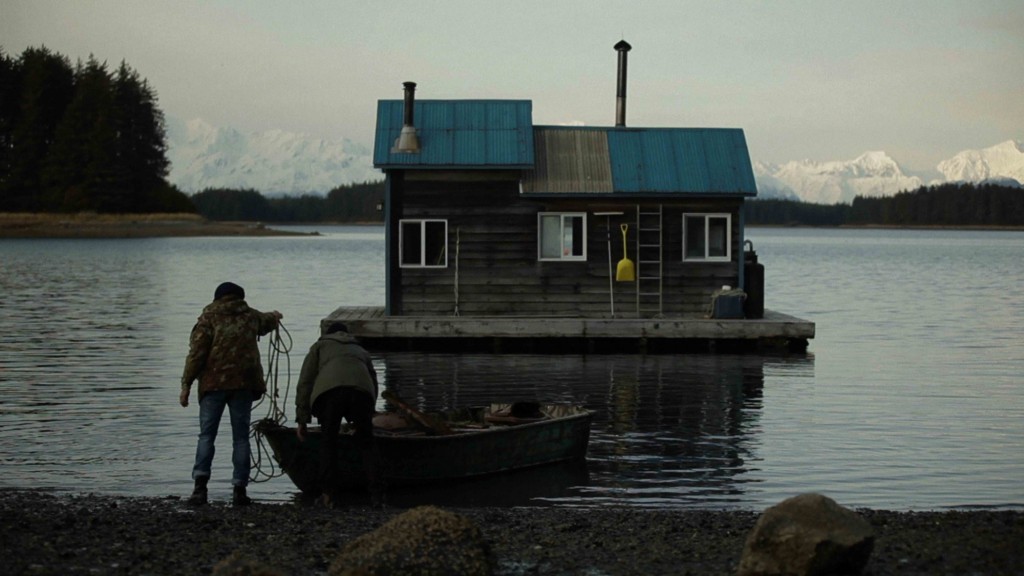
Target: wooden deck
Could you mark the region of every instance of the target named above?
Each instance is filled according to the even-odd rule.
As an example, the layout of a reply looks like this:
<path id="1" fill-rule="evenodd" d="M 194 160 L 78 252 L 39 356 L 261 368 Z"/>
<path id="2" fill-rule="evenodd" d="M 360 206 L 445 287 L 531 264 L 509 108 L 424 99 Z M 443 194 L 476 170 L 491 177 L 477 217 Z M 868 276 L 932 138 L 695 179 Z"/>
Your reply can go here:
<path id="1" fill-rule="evenodd" d="M 657 319 L 524 316 L 481 317 L 477 316 L 385 316 L 383 307 L 340 307 L 321 321 L 322 328 L 333 321 L 342 321 L 370 350 L 421 350 L 455 352 L 605 353 L 737 352 L 778 350 L 796 352 L 804 352 L 815 333 L 815 323 L 766 309 L 762 319 L 661 318 Z"/>

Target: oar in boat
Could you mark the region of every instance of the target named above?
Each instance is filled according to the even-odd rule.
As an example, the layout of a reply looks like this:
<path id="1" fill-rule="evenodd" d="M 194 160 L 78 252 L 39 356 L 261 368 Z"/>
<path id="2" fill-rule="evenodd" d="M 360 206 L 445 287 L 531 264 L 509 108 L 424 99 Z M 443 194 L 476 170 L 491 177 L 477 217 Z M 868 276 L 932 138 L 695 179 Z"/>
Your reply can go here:
<path id="1" fill-rule="evenodd" d="M 387 389 L 382 392 L 381 396 L 390 403 L 394 405 L 403 413 L 407 415 L 430 434 L 444 435 L 453 433 L 446 422 L 436 418 L 433 418 L 417 410 L 402 400 L 393 390 Z"/>

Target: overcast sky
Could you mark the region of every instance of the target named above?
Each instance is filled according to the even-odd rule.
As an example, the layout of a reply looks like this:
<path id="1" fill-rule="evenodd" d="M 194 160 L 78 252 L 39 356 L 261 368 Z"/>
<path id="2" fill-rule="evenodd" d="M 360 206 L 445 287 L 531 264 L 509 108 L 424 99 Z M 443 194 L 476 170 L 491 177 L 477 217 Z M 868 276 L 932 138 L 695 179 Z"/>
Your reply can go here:
<path id="1" fill-rule="evenodd" d="M 0 46 L 11 57 L 29 47 L 45 46 L 76 61 L 92 54 L 114 68 L 123 60 L 150 82 L 166 115 L 249 131 L 280 129 L 372 144 L 376 100 L 402 98 L 402 81 L 416 81 L 418 99 L 491 98 L 532 100 L 534 124 L 614 125 L 617 55 L 612 46 L 623 38 L 633 46 L 628 63 L 627 124 L 631 126 L 743 127 L 754 161 L 849 160 L 868 150 L 884 150 L 910 172 L 929 171 L 961 150 L 987 147 L 1011 139 L 1024 140 L 1024 4 L 1021 0 L 719 1 L 399 0 L 0 0 Z"/>

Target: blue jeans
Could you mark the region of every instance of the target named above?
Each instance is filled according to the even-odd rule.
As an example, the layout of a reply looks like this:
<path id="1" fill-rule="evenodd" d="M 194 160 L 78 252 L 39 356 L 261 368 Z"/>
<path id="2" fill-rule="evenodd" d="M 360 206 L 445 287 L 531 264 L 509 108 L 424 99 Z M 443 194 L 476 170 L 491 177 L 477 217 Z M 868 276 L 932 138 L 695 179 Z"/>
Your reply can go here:
<path id="1" fill-rule="evenodd" d="M 233 471 L 232 482 L 233 486 L 246 487 L 249 480 L 251 461 L 249 440 L 252 402 L 254 398 L 249 390 L 237 390 L 233 391 L 213 391 L 205 393 L 200 401 L 200 428 L 195 463 L 192 473 L 192 479 L 211 476 L 211 467 L 215 451 L 215 441 L 225 406 L 228 406 L 232 432 L 232 457 Z"/>

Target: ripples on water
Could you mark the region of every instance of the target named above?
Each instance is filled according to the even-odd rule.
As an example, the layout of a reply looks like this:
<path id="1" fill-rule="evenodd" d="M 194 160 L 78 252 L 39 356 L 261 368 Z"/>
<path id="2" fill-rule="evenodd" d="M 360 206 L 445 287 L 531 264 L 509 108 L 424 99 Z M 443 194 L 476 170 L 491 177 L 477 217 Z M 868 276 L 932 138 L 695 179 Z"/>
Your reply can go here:
<path id="1" fill-rule="evenodd" d="M 1024 430 L 1022 326 L 1024 322 L 1024 276 L 1019 265 L 1024 233 L 997 233 L 749 229 L 766 272 L 766 307 L 816 321 L 817 333 L 806 356 L 713 355 L 603 356 L 379 354 L 374 357 L 385 383 L 425 410 L 517 398 L 580 402 L 597 410 L 586 465 L 550 467 L 473 483 L 455 490 L 440 487 L 396 496 L 396 504 L 520 505 L 757 508 L 809 489 L 825 492 L 846 505 L 901 509 L 970 506 L 1024 506 Z M 0 487 L 34 487 L 153 496 L 188 494 L 198 408 L 177 406 L 178 384 L 190 327 L 220 281 L 242 283 L 253 307 L 281 310 L 294 342 L 291 371 L 294 376 L 323 316 L 339 305 L 380 305 L 383 301 L 383 235 L 378 228 L 340 227 L 318 237 L 120 240 L 0 240 Z M 214 490 L 229 493 L 229 429 L 224 424 L 214 469 Z M 257 498 L 287 500 L 295 493 L 291 483 L 281 478 L 252 487 Z"/>

